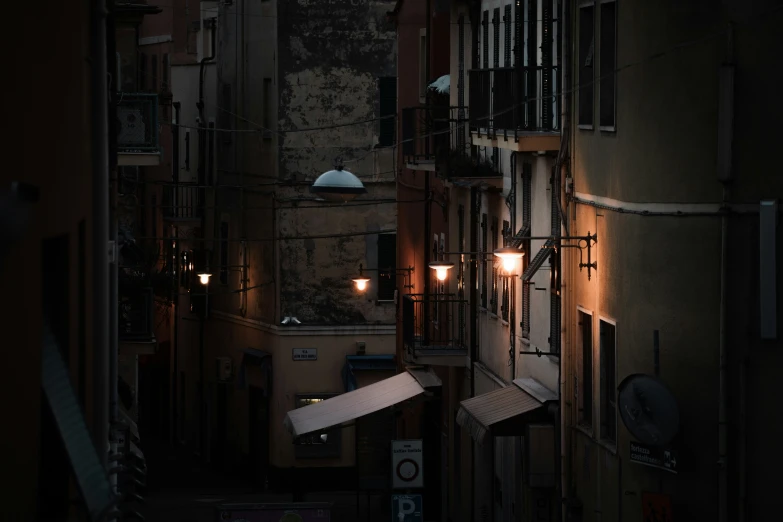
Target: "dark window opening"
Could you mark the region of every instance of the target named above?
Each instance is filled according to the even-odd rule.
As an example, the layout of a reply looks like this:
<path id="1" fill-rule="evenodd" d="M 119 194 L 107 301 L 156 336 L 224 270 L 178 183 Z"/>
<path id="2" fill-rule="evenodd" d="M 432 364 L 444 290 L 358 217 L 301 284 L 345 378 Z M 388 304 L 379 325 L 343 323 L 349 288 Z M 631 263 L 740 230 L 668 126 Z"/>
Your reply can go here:
<path id="1" fill-rule="evenodd" d="M 486 69 L 489 68 L 489 11 L 485 10 L 483 13 L 483 18 L 482 23 L 483 27 L 482 40 L 483 47 L 482 60 L 482 68 Z"/>
<path id="2" fill-rule="evenodd" d="M 158 80 L 158 57 L 155 53 L 151 56 L 150 71 L 151 85 L 151 89 L 153 92 L 157 92 L 159 87 Z"/>
<path id="3" fill-rule="evenodd" d="M 271 78 L 264 78 L 263 81 L 263 125 L 265 128 L 265 130 L 271 130 Z"/>
<path id="4" fill-rule="evenodd" d="M 327 429 L 297 437 L 294 440 L 296 458 L 324 458 L 339 457 L 341 453 L 341 425 L 336 427 Z M 302 394 L 295 397 L 295 408 L 300 408 L 315 404 L 336 396 L 336 394 Z"/>
<path id="5" fill-rule="evenodd" d="M 381 301 L 393 301 L 396 287 L 396 234 L 382 234 L 378 236 L 377 248 L 378 262 L 378 293 L 377 298 Z"/>
<path id="6" fill-rule="evenodd" d="M 380 119 L 379 130 L 379 146 L 392 146 L 396 141 L 395 123 L 397 108 L 397 77 L 381 77 L 379 80 L 379 115 Z"/>
<path id="7" fill-rule="evenodd" d="M 601 424 L 600 435 L 601 439 L 611 442 L 616 443 L 617 439 L 616 404 L 616 327 L 608 322 L 600 321 L 599 331 L 600 339 L 601 391 L 601 405 L 600 418 Z"/>
<path id="8" fill-rule="evenodd" d="M 219 278 L 221 284 L 228 284 L 229 262 L 228 246 L 229 224 L 227 221 L 222 221 L 220 228 L 220 269 Z"/>
<path id="9" fill-rule="evenodd" d="M 482 274 L 481 297 L 481 306 L 486 309 L 487 305 L 488 275 L 488 262 L 485 256 L 482 265 Z M 481 251 L 483 253 L 487 252 L 488 235 L 487 224 L 487 214 L 482 214 L 481 229 L 482 238 Z"/>
<path id="10" fill-rule="evenodd" d="M 606 128 L 614 128 L 616 117 L 616 105 L 615 101 L 617 76 L 615 72 L 616 66 L 616 2 L 609 2 L 600 4 L 600 61 L 599 65 L 600 71 L 599 96 L 599 126 Z"/>
<path id="11" fill-rule="evenodd" d="M 510 277 L 503 277 L 502 282 L 502 299 L 501 316 L 503 321 L 508 321 L 510 316 Z M 503 245 L 504 247 L 508 246 L 508 242 L 510 223 L 504 220 L 503 223 Z"/>
<path id="12" fill-rule="evenodd" d="M 500 67 L 499 59 L 500 43 L 500 9 L 496 7 L 493 11 L 493 67 Z"/>
<path id="13" fill-rule="evenodd" d="M 493 262 L 492 264 L 492 297 L 490 303 L 490 310 L 492 313 L 497 315 L 498 311 L 498 295 L 499 291 L 498 287 L 499 279 L 499 268 L 495 267 Z M 499 238 L 498 217 L 493 217 L 491 229 L 492 235 L 492 250 L 494 251 L 499 248 Z"/>
<path id="14" fill-rule="evenodd" d="M 578 125 L 593 126 L 594 96 L 594 70 L 593 66 L 595 46 L 594 35 L 594 6 L 588 6 L 579 9 L 579 32 L 578 43 L 579 47 L 578 56 L 578 79 L 579 87 L 578 104 Z"/>
<path id="15" fill-rule="evenodd" d="M 504 67 L 511 67 L 511 38 L 512 18 L 511 5 L 506 5 L 505 8 L 503 21 L 504 23 Z"/>
<path id="16" fill-rule="evenodd" d="M 579 330 L 581 334 L 581 367 L 580 378 L 581 382 L 578 387 L 579 395 L 579 423 L 584 426 L 592 427 L 593 398 L 593 384 L 592 319 L 591 315 L 580 311 L 578 314 L 579 320 Z"/>

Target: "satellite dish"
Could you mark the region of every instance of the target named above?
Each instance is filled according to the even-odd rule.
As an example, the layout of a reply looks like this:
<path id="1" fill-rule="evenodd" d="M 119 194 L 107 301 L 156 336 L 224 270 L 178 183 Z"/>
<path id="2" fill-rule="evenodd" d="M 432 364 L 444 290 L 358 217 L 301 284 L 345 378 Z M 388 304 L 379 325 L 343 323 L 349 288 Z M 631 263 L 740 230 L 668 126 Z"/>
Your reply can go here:
<path id="1" fill-rule="evenodd" d="M 657 378 L 643 374 L 632 374 L 624 379 L 618 388 L 618 405 L 623 423 L 632 435 L 642 443 L 657 446 L 662 446 L 671 442 L 679 431 L 680 417 L 676 399 L 669 389 Z"/>

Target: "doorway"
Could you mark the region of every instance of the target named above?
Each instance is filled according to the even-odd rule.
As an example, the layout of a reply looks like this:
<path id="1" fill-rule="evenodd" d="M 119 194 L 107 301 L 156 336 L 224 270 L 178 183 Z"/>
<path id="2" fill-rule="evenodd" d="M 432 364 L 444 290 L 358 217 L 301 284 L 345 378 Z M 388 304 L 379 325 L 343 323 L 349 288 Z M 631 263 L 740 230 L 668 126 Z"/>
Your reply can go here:
<path id="1" fill-rule="evenodd" d="M 249 476 L 256 485 L 263 489 L 267 488 L 267 481 L 269 462 L 269 400 L 263 388 L 251 386 L 248 389 L 248 407 L 249 463 Z"/>

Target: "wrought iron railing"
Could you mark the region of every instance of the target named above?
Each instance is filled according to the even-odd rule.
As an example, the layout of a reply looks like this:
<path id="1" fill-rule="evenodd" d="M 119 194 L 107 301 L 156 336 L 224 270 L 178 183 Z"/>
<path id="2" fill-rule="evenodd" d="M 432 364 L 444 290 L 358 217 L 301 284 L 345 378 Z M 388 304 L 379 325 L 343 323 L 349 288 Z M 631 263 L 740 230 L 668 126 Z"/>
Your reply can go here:
<path id="1" fill-rule="evenodd" d="M 411 164 L 422 162 L 436 162 L 447 157 L 454 150 L 464 150 L 469 143 L 467 107 L 429 106 L 416 106 L 402 109 L 402 147 L 404 162 Z"/>
<path id="2" fill-rule="evenodd" d="M 204 189 L 200 187 L 195 183 L 178 183 L 163 186 L 162 213 L 165 219 L 183 220 L 196 219 L 200 219 L 203 214 Z"/>
<path id="3" fill-rule="evenodd" d="M 403 341 L 407 350 L 414 355 L 421 354 L 452 354 L 467 351 L 467 339 L 466 322 L 467 300 L 457 298 L 454 294 L 432 294 L 428 296 L 421 294 L 409 294 L 403 296 L 402 308 L 403 328 Z"/>
<path id="4" fill-rule="evenodd" d="M 154 338 L 154 296 L 152 288 L 143 288 L 130 294 L 120 295 L 118 307 L 118 323 L 119 339 L 123 341 L 147 341 Z"/>
<path id="5" fill-rule="evenodd" d="M 517 137 L 520 132 L 558 132 L 560 128 L 559 67 L 555 66 L 547 67 L 538 66 L 534 67 L 516 67 L 474 70 L 469 71 L 469 85 L 470 127 L 480 135 L 485 134 L 494 137 L 501 133 L 504 137 Z"/>
<path id="6" fill-rule="evenodd" d="M 131 93 L 121 92 L 116 94 L 116 139 L 118 152 L 126 152 L 146 153 L 159 151 L 158 95 L 153 93 Z"/>

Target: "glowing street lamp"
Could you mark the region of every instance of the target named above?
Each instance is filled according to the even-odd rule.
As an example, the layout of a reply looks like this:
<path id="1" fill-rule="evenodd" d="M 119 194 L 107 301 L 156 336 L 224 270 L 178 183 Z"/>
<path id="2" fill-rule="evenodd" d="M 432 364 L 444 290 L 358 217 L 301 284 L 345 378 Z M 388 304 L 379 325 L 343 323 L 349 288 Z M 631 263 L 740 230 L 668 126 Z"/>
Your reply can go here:
<path id="1" fill-rule="evenodd" d="M 514 247 L 504 247 L 497 249 L 493 252 L 495 256 L 501 259 L 503 269 L 508 273 L 510 273 L 515 269 L 517 261 L 521 259 L 524 255 L 524 252 Z"/>
<path id="2" fill-rule="evenodd" d="M 367 287 L 367 283 L 371 280 L 363 275 L 363 266 L 360 264 L 358 277 L 351 279 L 355 283 L 357 291 L 363 292 Z"/>
<path id="3" fill-rule="evenodd" d="M 439 281 L 443 281 L 447 278 L 449 270 L 454 267 L 454 263 L 450 262 L 440 261 L 434 261 L 429 263 L 429 267 L 436 271 L 436 276 Z"/>
<path id="4" fill-rule="evenodd" d="M 200 283 L 203 285 L 207 285 L 209 282 L 210 278 L 212 274 L 204 272 L 205 273 L 201 273 L 197 274 L 199 278 Z"/>
<path id="5" fill-rule="evenodd" d="M 345 170 L 338 160 L 338 165 L 332 170 L 325 172 L 318 177 L 310 188 L 311 192 L 328 201 L 337 201 L 346 202 L 351 200 L 362 194 L 367 193 L 367 190 L 357 176 Z"/>

